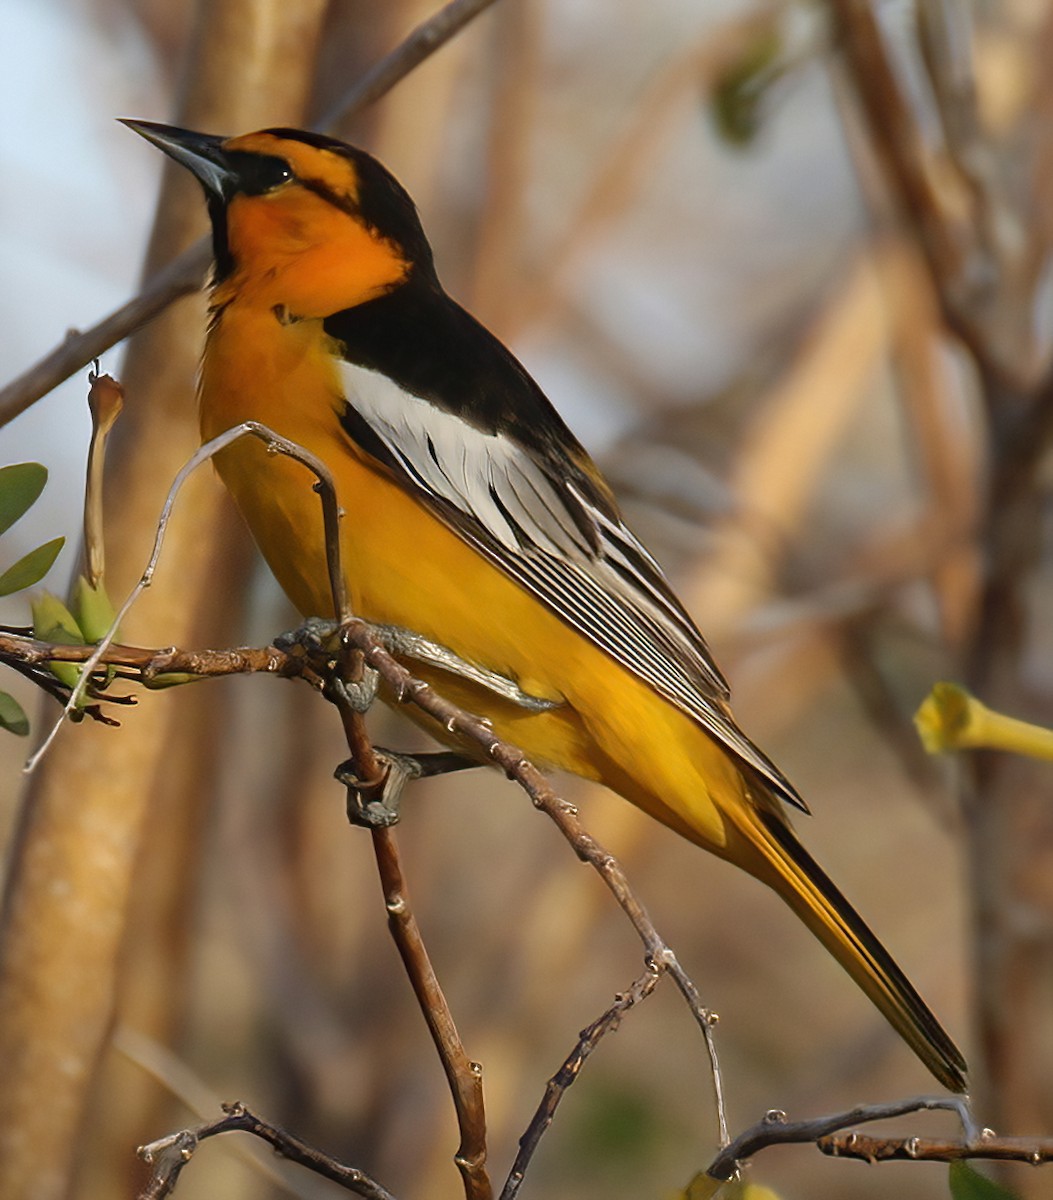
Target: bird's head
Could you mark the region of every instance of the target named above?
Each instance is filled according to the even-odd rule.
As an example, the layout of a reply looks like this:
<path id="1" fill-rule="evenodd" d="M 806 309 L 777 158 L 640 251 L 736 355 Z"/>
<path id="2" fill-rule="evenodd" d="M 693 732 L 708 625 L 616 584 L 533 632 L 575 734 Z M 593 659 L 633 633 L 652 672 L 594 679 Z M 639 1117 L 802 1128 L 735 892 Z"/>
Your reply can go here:
<path id="1" fill-rule="evenodd" d="M 123 122 L 193 173 L 204 188 L 212 223 L 215 258 L 214 301 L 223 305 L 236 293 L 243 302 L 283 307 L 296 317 L 324 317 L 386 294 L 414 276 L 434 279 L 433 257 L 411 198 L 389 172 L 367 153 L 337 140 L 309 132 L 277 127 L 228 139 L 147 121 L 127 120 Z"/>

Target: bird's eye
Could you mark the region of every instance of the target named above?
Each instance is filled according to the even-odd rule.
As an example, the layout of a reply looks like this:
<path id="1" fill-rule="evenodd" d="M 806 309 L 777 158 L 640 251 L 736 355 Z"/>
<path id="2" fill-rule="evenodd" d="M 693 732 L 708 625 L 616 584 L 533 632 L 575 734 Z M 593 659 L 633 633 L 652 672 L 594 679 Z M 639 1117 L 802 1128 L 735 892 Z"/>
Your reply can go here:
<path id="1" fill-rule="evenodd" d="M 240 152 L 233 152 L 228 156 L 238 182 L 238 190 L 245 195 L 260 195 L 270 192 L 294 178 L 293 170 L 283 158 Z"/>

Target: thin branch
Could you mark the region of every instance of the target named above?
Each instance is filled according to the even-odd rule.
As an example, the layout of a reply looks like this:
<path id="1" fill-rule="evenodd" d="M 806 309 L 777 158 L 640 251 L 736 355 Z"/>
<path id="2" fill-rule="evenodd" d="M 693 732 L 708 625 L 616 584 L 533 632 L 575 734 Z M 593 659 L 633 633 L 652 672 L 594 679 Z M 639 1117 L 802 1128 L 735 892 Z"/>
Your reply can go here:
<path id="1" fill-rule="evenodd" d="M 921 1161 L 950 1162 L 967 1159 L 981 1159 L 1018 1162 L 1036 1166 L 1053 1161 L 1053 1138 L 1000 1137 L 986 1129 L 978 1139 L 884 1138 L 853 1132 L 816 1139 L 817 1148 L 823 1153 L 833 1157 L 856 1158 L 871 1164 L 888 1161 Z"/>
<path id="2" fill-rule="evenodd" d="M 323 513 L 331 591 L 337 616 L 343 618 L 349 613 L 345 580 L 340 565 L 338 527 L 341 514 L 331 473 L 322 461 L 301 446 L 282 437 L 261 423 L 250 421 L 230 428 L 200 447 L 178 472 L 167 495 L 158 524 L 151 555 L 142 575 L 119 609 L 109 629 L 88 658 L 77 684 L 72 690 L 62 713 L 40 746 L 25 763 L 24 773 L 31 773 L 50 747 L 67 717 L 75 712 L 83 698 L 89 681 L 114 639 L 129 610 L 151 583 L 157 567 L 175 500 L 180 490 L 193 471 L 224 449 L 245 436 L 252 436 L 264 442 L 271 451 L 283 454 L 301 463 L 315 475 Z"/>
<path id="3" fill-rule="evenodd" d="M 433 16 L 420 24 L 391 52 L 369 69 L 324 115 L 315 126 L 323 131 L 328 130 L 378 100 L 476 17 L 494 4 L 496 0 L 452 0 Z"/>
<path id="4" fill-rule="evenodd" d="M 217 1135 L 236 1131 L 247 1132 L 269 1143 L 278 1154 L 368 1200 L 394 1200 L 393 1194 L 365 1173 L 323 1153 L 277 1126 L 263 1120 L 239 1103 L 223 1106 L 226 1116 L 167 1137 L 139 1148 L 138 1155 L 153 1166 L 151 1178 L 140 1193 L 138 1200 L 162 1200 L 171 1195 L 182 1171 L 202 1142 Z"/>
<path id="5" fill-rule="evenodd" d="M 388 926 L 427 1025 L 448 1082 L 461 1140 L 453 1160 L 462 1176 L 466 1200 L 492 1200 L 493 1190 L 486 1168 L 487 1153 L 486 1124 L 481 1065 L 468 1058 L 411 907 L 395 831 L 389 827 L 375 827 L 371 830 L 374 853 L 388 917 Z M 340 713 L 355 773 L 361 781 L 385 783 L 382 767 L 366 729 L 363 712 L 351 706 L 346 689 L 326 691 Z M 364 679 L 364 649 L 342 638 L 343 660 L 338 666 L 342 679 L 357 683 Z M 330 572 L 337 570 L 333 558 L 335 543 L 329 542 Z"/>
<path id="6" fill-rule="evenodd" d="M 781 1110 L 770 1110 L 762 1120 L 749 1128 L 724 1147 L 705 1171 L 713 1179 L 728 1180 L 735 1174 L 740 1163 L 768 1146 L 817 1142 L 852 1125 L 883 1120 L 919 1111 L 945 1110 L 957 1113 L 967 1141 L 982 1143 L 984 1132 L 979 1129 L 972 1117 L 966 1096 L 924 1096 L 908 1100 L 878 1105 L 862 1105 L 840 1113 L 807 1120 L 790 1122 Z M 846 1140 L 859 1136 L 851 1133 Z"/>
<path id="7" fill-rule="evenodd" d="M 482 1066 L 467 1056 L 456 1028 L 452 1014 L 431 963 L 410 905 L 394 830 L 390 828 L 376 828 L 371 831 L 378 869 L 381 879 L 390 930 L 412 985 L 446 1074 L 454 1105 L 461 1139 L 455 1159 L 462 1176 L 467 1200 L 490 1200 L 493 1191 L 486 1169 L 486 1127 L 482 1085 Z"/>
<path id="8" fill-rule="evenodd" d="M 514 1200 L 523 1181 L 527 1169 L 541 1139 L 553 1120 L 557 1108 L 567 1090 L 575 1081 L 585 1061 L 605 1035 L 617 1029 L 624 1014 L 639 1001 L 647 998 L 657 985 L 662 973 L 650 966 L 647 971 L 635 980 L 628 991 L 617 995 L 613 1004 L 595 1021 L 581 1031 L 577 1044 L 555 1075 L 547 1083 L 544 1096 L 529 1125 L 519 1142 L 519 1150 L 500 1196 L 499 1200 Z"/>
<path id="9" fill-rule="evenodd" d="M 195 243 L 155 275 L 136 296 L 86 331 L 73 333 L 29 369 L 0 390 L 0 428 L 54 388 L 162 312 L 176 300 L 200 288 L 212 257 L 211 244 L 206 237 Z M 385 94 L 496 0 L 453 0 L 416 28 L 400 44 L 365 73 L 324 117 L 319 126 L 323 131 L 353 115 Z"/>

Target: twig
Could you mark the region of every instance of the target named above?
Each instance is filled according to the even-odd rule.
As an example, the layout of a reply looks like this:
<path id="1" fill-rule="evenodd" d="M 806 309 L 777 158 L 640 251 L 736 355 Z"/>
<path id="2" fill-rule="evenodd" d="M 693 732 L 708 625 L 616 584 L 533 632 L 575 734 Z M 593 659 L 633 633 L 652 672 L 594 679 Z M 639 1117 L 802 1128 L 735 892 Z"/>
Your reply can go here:
<path id="1" fill-rule="evenodd" d="M 334 482 L 327 466 L 319 459 L 301 446 L 282 437 L 260 422 L 248 421 L 227 430 L 200 447 L 178 472 L 168 493 L 158 523 L 153 548 L 144 572 L 119 609 L 109 629 L 88 658 L 76 686 L 72 690 L 61 714 L 38 749 L 28 759 L 23 769 L 27 774 L 33 771 L 56 737 L 66 718 L 76 710 L 85 693 L 89 681 L 114 639 L 129 610 L 151 583 L 157 568 L 172 510 L 178 493 L 189 476 L 201 465 L 242 437 L 251 436 L 263 441 L 270 450 L 293 458 L 314 473 L 318 481 L 316 487 L 322 504 L 331 590 L 337 615 L 342 617 L 349 613 L 345 583 L 339 560 L 338 528 L 340 515 Z"/>
<path id="2" fill-rule="evenodd" d="M 986 1129 L 977 1139 L 883 1138 L 854 1132 L 823 1137 L 816 1140 L 817 1149 L 832 1157 L 857 1158 L 872 1164 L 887 1161 L 923 1161 L 950 1162 L 967 1159 L 982 1159 L 1019 1162 L 1036 1166 L 1053 1161 L 1053 1138 L 999 1137 Z"/>
<path id="3" fill-rule="evenodd" d="M 449 1006 L 432 966 L 410 905 L 394 830 L 390 828 L 374 828 L 371 833 L 382 886 L 390 931 L 410 980 L 445 1071 L 453 1100 L 461 1139 L 455 1159 L 462 1176 L 467 1200 L 489 1200 L 493 1193 L 486 1169 L 486 1127 L 482 1085 L 482 1066 L 468 1058 L 458 1034 Z"/>
<path id="4" fill-rule="evenodd" d="M 617 995 L 614 1003 L 595 1021 L 581 1031 L 578 1042 L 559 1070 L 548 1082 L 543 1099 L 519 1142 L 520 1148 L 498 1200 L 514 1200 L 537 1146 L 553 1120 L 556 1110 L 567 1090 L 576 1079 L 585 1061 L 603 1037 L 617 1028 L 625 1012 L 652 993 L 662 974 L 656 969 L 650 968 L 635 980 L 628 991 Z"/>
<path id="5" fill-rule="evenodd" d="M 144 648 L 111 643 L 95 666 L 125 668 L 137 672 L 144 683 L 149 684 L 159 676 L 170 674 L 186 674 L 204 678 L 243 673 L 271 673 L 289 677 L 303 673 L 303 660 L 273 646 L 193 650 L 170 648 Z M 75 645 L 44 642 L 25 635 L 0 632 L 0 663 L 8 667 L 19 663 L 35 665 L 51 662 L 85 663 L 95 655 L 97 647 L 93 645 Z"/>
<path id="6" fill-rule="evenodd" d="M 156 316 L 176 300 L 200 288 L 211 259 L 211 243 L 204 237 L 175 258 L 146 284 L 141 293 L 85 331 L 72 334 L 20 376 L 0 390 L 0 428 L 55 387 Z M 329 128 L 380 98 L 496 0 L 453 0 L 424 22 L 350 88 L 320 123 L 322 130 Z"/>
<path id="7" fill-rule="evenodd" d="M 524 757 L 521 749 L 497 737 L 486 721 L 457 707 L 414 676 L 383 648 L 365 622 L 355 619 L 344 626 L 343 636 L 363 651 L 366 663 L 378 672 L 402 701 L 412 703 L 441 723 L 447 731 L 481 746 L 487 755 L 527 792 L 535 805 L 553 821 L 581 859 L 597 871 L 632 924 L 645 947 L 649 964 L 656 971 L 670 973 L 702 1032 L 710 1061 L 721 1143 L 728 1139 L 722 1080 L 713 1031 L 717 1017 L 704 1006 L 694 984 L 656 930 L 648 914 L 631 889 L 621 864 L 582 827 L 575 808 L 558 796 L 545 776 Z"/>
<path id="8" fill-rule="evenodd" d="M 293 1135 L 257 1116 L 239 1103 L 224 1105 L 224 1117 L 169 1136 L 139 1148 L 138 1155 L 153 1166 L 151 1178 L 139 1195 L 139 1200 L 162 1200 L 171 1195 L 181 1173 L 201 1142 L 217 1135 L 236 1131 L 247 1132 L 269 1143 L 277 1153 L 369 1200 L 394 1200 L 393 1195 L 367 1174 L 317 1150 Z"/>
<path id="9" fill-rule="evenodd" d="M 861 1105 L 844 1112 L 808 1120 L 791 1122 L 781 1110 L 770 1110 L 762 1120 L 746 1130 L 723 1148 L 707 1169 L 706 1174 L 718 1180 L 728 1180 L 736 1173 L 739 1164 L 760 1150 L 772 1145 L 818 1142 L 852 1125 L 883 1120 L 918 1111 L 944 1110 L 956 1112 L 968 1141 L 983 1144 L 985 1131 L 980 1130 L 973 1119 L 965 1096 L 924 1096 L 908 1100 L 878 1105 Z M 860 1135 L 850 1133 L 844 1140 L 847 1144 Z M 825 1153 L 835 1154 L 834 1150 L 822 1147 Z"/>

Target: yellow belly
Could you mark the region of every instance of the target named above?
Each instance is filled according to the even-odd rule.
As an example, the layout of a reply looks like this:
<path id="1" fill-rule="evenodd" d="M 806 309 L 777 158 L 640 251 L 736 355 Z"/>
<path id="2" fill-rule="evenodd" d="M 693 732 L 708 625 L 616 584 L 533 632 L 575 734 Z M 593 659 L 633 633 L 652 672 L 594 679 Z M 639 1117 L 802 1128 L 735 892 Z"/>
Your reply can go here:
<path id="1" fill-rule="evenodd" d="M 337 421 L 343 399 L 326 346 L 314 321 L 278 327 L 274 315 L 228 311 L 211 334 L 202 373 L 201 424 L 206 439 L 243 420 L 258 420 L 319 456 L 334 474 L 343 511 L 340 554 L 354 612 L 368 621 L 405 626 L 450 648 L 457 655 L 513 679 L 529 694 L 564 703 L 549 712 L 533 715 L 477 687 L 446 675 L 434 680 L 449 700 L 492 719 L 496 733 L 520 745 L 531 758 L 607 784 L 689 838 L 721 854 L 729 833 L 716 796 L 741 799 L 744 783 L 731 762 L 700 727 L 558 618 L 478 554 L 354 448 Z M 217 458 L 217 467 L 280 584 L 304 615 L 332 616 L 320 505 L 309 470 L 287 458 L 270 454 L 254 439 L 244 439 Z M 247 364 L 235 349 L 252 345 L 253 357 Z"/>

